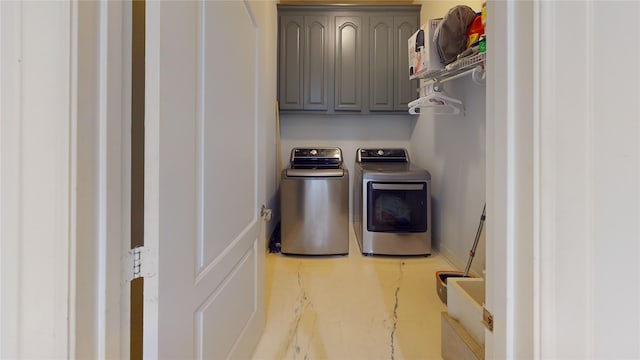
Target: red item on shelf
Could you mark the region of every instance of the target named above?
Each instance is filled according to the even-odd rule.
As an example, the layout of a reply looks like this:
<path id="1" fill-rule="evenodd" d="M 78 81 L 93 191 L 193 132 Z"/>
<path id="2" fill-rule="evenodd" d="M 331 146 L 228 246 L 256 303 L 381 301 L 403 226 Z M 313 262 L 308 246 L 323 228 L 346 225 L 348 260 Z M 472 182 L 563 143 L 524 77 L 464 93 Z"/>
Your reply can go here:
<path id="1" fill-rule="evenodd" d="M 478 15 L 474 20 L 469 27 L 467 31 L 467 48 L 471 47 L 474 44 L 480 40 L 480 36 L 484 34 L 484 26 L 482 22 L 482 17 Z"/>

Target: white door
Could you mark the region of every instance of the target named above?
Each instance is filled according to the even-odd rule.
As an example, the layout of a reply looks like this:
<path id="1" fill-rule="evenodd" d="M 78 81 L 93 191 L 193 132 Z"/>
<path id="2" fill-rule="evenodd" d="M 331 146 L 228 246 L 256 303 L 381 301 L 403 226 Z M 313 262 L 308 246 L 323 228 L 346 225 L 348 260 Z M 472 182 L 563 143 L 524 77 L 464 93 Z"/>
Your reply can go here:
<path id="1" fill-rule="evenodd" d="M 147 3 L 146 15 L 145 206 L 145 247 L 153 264 L 147 266 L 144 288 L 144 326 L 143 349 L 145 358 L 202 358 L 206 359 L 249 358 L 259 338 L 264 323 L 263 268 L 265 246 L 262 240 L 259 202 L 262 177 L 258 165 L 259 151 L 258 94 L 258 30 L 249 3 L 241 1 L 177 2 L 151 2 Z"/>

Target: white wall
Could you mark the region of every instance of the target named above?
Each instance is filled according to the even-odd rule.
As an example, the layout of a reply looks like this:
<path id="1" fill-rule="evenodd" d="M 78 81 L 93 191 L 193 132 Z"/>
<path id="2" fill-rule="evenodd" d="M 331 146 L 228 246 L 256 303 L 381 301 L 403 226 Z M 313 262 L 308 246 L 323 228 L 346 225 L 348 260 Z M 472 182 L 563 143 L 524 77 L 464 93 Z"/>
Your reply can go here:
<path id="1" fill-rule="evenodd" d="M 415 164 L 430 170 L 432 177 L 433 238 L 435 247 L 459 269 L 464 269 L 477 231 L 485 198 L 485 86 L 474 83 L 470 75 L 444 83 L 444 91 L 449 95 L 463 101 L 466 113 L 457 116 L 447 115 L 434 115 L 431 110 L 427 110 L 422 114 L 413 118 L 411 131 L 410 150 Z M 480 12 L 480 1 L 419 1 L 422 6 L 421 15 L 421 23 L 425 23 L 428 19 L 443 17 L 450 8 L 459 4 L 465 4 Z M 484 231 L 473 261 L 472 271 L 480 275 L 485 264 Z"/>
<path id="2" fill-rule="evenodd" d="M 410 147 L 414 163 L 429 170 L 432 176 L 432 190 L 433 234 L 434 246 L 458 268 L 464 268 L 477 231 L 485 199 L 485 90 L 483 85 L 475 84 L 470 76 L 445 83 L 444 89 L 448 95 L 463 100 L 467 115 L 435 115 L 429 109 L 412 120 L 413 124 Z M 481 274 L 484 267 L 484 231 L 471 267 L 477 274 Z"/>
<path id="3" fill-rule="evenodd" d="M 425 23 L 428 19 L 441 18 L 445 16 L 449 9 L 457 5 L 466 5 L 470 7 L 476 11 L 480 11 L 481 7 L 481 1 L 479 0 L 455 1 L 457 0 L 416 0 L 413 4 L 421 4 L 421 23 Z"/>

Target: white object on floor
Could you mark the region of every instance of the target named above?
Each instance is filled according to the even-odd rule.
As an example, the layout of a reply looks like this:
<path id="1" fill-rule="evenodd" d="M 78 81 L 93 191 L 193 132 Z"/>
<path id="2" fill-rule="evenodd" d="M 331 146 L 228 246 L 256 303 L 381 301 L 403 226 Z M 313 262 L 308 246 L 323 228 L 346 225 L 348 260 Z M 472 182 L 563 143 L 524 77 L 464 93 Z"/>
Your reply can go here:
<path id="1" fill-rule="evenodd" d="M 447 284 L 447 297 L 448 315 L 459 322 L 481 346 L 484 344 L 484 326 L 482 322 L 483 318 L 483 306 L 485 299 L 485 283 L 483 278 L 449 278 Z"/>

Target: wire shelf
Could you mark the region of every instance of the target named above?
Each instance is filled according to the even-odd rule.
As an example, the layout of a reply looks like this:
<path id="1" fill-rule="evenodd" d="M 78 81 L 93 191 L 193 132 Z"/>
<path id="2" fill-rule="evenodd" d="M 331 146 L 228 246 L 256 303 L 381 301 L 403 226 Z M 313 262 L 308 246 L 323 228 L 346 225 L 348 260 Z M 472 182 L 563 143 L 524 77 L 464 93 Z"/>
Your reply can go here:
<path id="1" fill-rule="evenodd" d="M 473 81 L 479 84 L 484 84 L 484 64 L 486 57 L 485 52 L 462 58 L 448 65 L 444 69 L 428 72 L 421 76 L 421 97 L 408 104 L 410 114 L 415 115 L 420 114 L 421 108 L 434 108 L 437 114 L 456 115 L 462 113 L 464 117 L 464 104 L 459 100 L 445 95 L 440 84 L 446 81 L 454 79 L 472 73 L 472 77 Z M 444 113 L 439 110 L 446 109 L 450 111 Z"/>
<path id="2" fill-rule="evenodd" d="M 421 76 L 422 79 L 430 80 L 441 83 L 465 75 L 469 72 L 475 71 L 480 66 L 482 70 L 480 71 L 484 71 L 484 63 L 486 59 L 486 52 L 482 52 L 477 54 L 462 58 L 449 64 L 443 69 L 430 71 Z"/>

